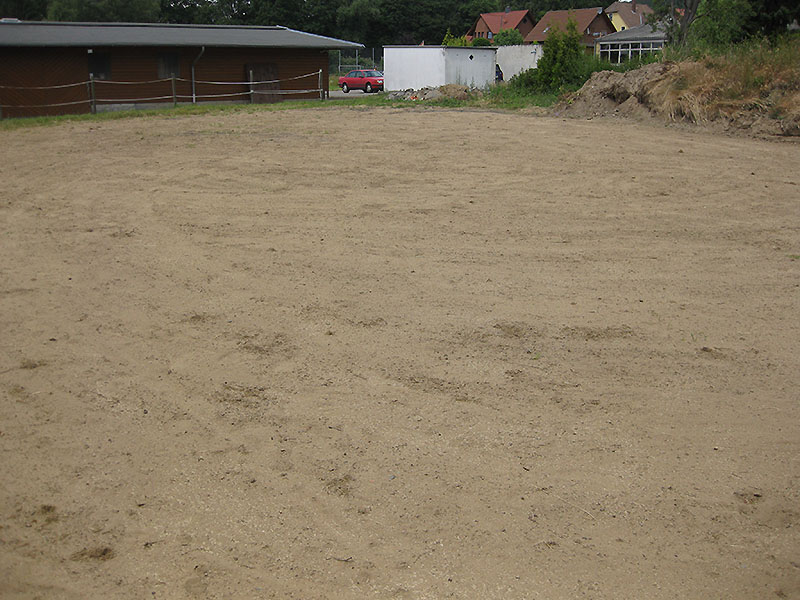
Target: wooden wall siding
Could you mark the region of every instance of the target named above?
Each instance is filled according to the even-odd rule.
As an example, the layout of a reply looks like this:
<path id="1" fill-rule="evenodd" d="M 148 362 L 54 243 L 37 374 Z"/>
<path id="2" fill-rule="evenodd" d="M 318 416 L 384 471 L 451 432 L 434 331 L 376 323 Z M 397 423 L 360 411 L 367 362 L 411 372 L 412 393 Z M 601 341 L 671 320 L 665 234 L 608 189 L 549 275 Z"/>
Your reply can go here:
<path id="1" fill-rule="evenodd" d="M 197 81 L 242 82 L 248 81 L 247 64 L 272 63 L 277 66 L 279 79 L 288 79 L 323 69 L 323 88 L 328 82 L 328 51 L 304 49 L 251 49 L 207 48 L 196 65 L 195 72 Z M 0 85 L 29 86 L 54 85 L 88 80 L 89 71 L 87 49 L 16 49 L 0 51 Z M 176 83 L 176 92 L 181 102 L 191 102 L 191 65 L 200 52 L 200 48 L 144 48 L 94 47 L 93 52 L 110 54 L 111 80 L 151 82 L 158 79 L 158 56 L 165 53 L 178 53 L 182 81 Z M 172 85 L 170 81 L 132 85 L 114 85 L 97 81 L 94 86 L 97 100 L 121 102 L 137 98 L 168 97 L 155 102 L 172 103 Z M 45 104 L 88 99 L 88 90 L 84 87 L 59 90 L 0 90 L 0 104 L 7 105 Z M 87 104 L 43 109 L 3 108 L 3 117 L 33 116 L 89 112 L 91 106 Z M 250 91 L 248 84 L 238 86 L 197 84 L 197 96 Z M 314 77 L 280 82 L 280 90 L 300 90 L 318 88 L 319 78 Z M 248 103 L 250 96 L 243 95 L 231 98 L 207 99 L 198 98 L 198 102 L 231 100 Z M 283 95 L 279 98 L 319 98 L 318 91 L 302 94 Z"/>
<path id="2" fill-rule="evenodd" d="M 28 87 L 68 84 L 88 80 L 86 49 L 60 49 L 56 51 L 40 48 L 1 48 L 0 53 L 0 85 Z M 17 90 L 0 88 L 0 105 L 36 105 L 87 100 L 89 96 L 86 85 L 52 90 Z M 2 117 L 40 116 L 85 113 L 90 111 L 90 105 L 86 103 L 69 106 L 32 109 L 10 108 L 2 108 Z"/>

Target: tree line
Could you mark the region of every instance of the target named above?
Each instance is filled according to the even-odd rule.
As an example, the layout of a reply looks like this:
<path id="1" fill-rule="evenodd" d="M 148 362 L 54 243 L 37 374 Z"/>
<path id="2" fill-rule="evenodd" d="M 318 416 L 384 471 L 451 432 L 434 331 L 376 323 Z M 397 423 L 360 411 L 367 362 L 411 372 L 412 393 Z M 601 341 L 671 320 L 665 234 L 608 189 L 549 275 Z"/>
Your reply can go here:
<path id="1" fill-rule="evenodd" d="M 278 25 L 322 35 L 360 42 L 371 48 L 389 44 L 440 44 L 448 30 L 457 35 L 465 34 L 482 12 L 529 9 L 536 20 L 549 10 L 606 6 L 613 0 L 462 0 L 0 0 L 0 16 L 32 20 L 107 22 L 148 22 L 209 24 Z M 703 28 L 722 22 L 725 38 L 734 41 L 755 34 L 768 35 L 785 29 L 787 23 L 800 16 L 800 2 L 796 0 L 648 0 L 663 15 L 667 8 L 686 8 Z"/>
<path id="2" fill-rule="evenodd" d="M 512 10 L 529 9 L 537 20 L 548 10 L 597 6 L 597 0 L 310 0 L 0 0 L 0 16 L 15 17 L 25 20 L 82 21 L 95 22 L 150 22 L 208 24 L 280 25 L 317 34 L 360 42 L 370 47 L 392 44 L 439 44 L 448 29 L 458 35 L 465 33 L 481 13 L 503 11 L 507 6 Z"/>

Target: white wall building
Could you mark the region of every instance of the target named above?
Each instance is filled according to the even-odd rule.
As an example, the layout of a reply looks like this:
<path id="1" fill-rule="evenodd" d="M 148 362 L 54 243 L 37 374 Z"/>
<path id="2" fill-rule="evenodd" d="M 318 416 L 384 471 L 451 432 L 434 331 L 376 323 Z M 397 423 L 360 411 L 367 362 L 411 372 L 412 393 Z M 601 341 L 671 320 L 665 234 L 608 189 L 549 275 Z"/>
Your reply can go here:
<path id="1" fill-rule="evenodd" d="M 496 62 L 503 72 L 504 80 L 507 81 L 521 72 L 532 68 L 536 68 L 539 58 L 542 56 L 543 46 L 539 44 L 526 44 L 528 45 L 498 46 L 497 50 Z"/>
<path id="2" fill-rule="evenodd" d="M 490 47 L 403 46 L 384 46 L 384 86 L 387 91 L 394 91 L 412 89 L 416 90 L 426 87 L 437 87 L 448 84 L 458 84 L 478 88 L 486 87 L 495 81 L 496 52 L 498 48 Z"/>

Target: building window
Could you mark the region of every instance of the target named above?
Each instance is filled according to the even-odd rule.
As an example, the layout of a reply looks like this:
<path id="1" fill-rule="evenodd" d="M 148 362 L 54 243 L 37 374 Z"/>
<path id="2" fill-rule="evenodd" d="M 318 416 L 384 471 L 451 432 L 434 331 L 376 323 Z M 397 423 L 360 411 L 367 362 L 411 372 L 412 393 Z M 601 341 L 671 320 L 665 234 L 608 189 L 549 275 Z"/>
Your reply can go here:
<path id="1" fill-rule="evenodd" d="M 158 78 L 163 78 L 180 77 L 180 58 L 178 53 L 164 53 L 158 55 Z"/>
<path id="2" fill-rule="evenodd" d="M 94 52 L 90 50 L 88 56 L 88 71 L 95 79 L 104 80 L 111 80 L 111 59 L 109 53 L 102 53 Z"/>

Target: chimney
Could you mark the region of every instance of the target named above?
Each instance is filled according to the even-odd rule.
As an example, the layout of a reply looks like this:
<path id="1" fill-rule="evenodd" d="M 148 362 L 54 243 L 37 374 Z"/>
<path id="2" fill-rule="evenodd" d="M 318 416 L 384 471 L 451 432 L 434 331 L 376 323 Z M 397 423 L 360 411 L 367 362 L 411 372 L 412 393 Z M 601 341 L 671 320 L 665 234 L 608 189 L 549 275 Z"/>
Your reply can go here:
<path id="1" fill-rule="evenodd" d="M 505 13 L 507 14 L 510 13 L 511 9 L 510 5 L 507 5 L 505 9 Z"/>

